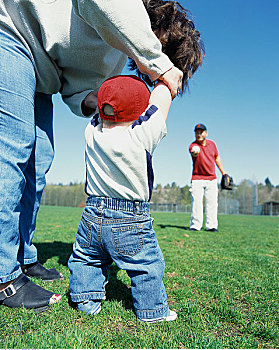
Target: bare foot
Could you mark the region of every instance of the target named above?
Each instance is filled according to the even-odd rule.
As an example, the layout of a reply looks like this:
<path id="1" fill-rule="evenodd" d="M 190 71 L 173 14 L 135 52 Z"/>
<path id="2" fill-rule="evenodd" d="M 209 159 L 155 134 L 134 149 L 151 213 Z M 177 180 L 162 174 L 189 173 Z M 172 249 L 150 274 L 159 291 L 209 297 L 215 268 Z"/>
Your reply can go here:
<path id="1" fill-rule="evenodd" d="M 62 295 L 58 294 L 54 294 L 49 300 L 49 305 L 50 305 L 54 304 L 58 302 L 62 299 Z"/>

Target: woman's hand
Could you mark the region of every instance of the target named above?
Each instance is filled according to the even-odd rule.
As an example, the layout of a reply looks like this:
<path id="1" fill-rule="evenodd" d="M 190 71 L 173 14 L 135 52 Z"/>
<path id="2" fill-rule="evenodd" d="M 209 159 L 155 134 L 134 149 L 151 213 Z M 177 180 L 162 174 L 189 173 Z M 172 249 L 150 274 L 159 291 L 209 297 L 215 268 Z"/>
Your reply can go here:
<path id="1" fill-rule="evenodd" d="M 97 101 L 98 92 L 99 88 L 98 88 L 88 94 L 82 102 L 81 104 L 81 108 L 83 115 L 88 116 L 94 113 L 98 105 L 98 99 Z"/>

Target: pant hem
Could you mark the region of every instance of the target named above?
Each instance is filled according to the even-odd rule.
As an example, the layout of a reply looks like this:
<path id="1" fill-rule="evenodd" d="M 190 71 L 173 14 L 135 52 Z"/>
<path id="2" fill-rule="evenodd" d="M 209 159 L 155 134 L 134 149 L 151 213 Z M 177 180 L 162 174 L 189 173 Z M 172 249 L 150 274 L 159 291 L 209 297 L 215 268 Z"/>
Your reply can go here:
<path id="1" fill-rule="evenodd" d="M 24 259 L 23 261 L 23 265 L 26 265 L 34 263 L 38 261 L 37 257 L 30 259 Z"/>
<path id="2" fill-rule="evenodd" d="M 166 316 L 167 316 L 168 310 L 169 309 L 168 304 L 166 306 L 165 304 L 162 308 L 154 310 L 135 310 L 136 316 L 140 319 L 153 319 L 160 318 Z"/>
<path id="3" fill-rule="evenodd" d="M 6 283 L 15 279 L 19 276 L 22 272 L 20 268 L 19 267 L 16 271 L 11 274 L 1 277 L 0 278 L 0 283 Z"/>
<path id="4" fill-rule="evenodd" d="M 93 293 L 76 294 L 72 294 L 70 293 L 71 296 L 71 300 L 74 302 L 82 302 L 88 300 L 105 300 L 106 298 L 105 293 L 95 292 L 91 292 Z"/>

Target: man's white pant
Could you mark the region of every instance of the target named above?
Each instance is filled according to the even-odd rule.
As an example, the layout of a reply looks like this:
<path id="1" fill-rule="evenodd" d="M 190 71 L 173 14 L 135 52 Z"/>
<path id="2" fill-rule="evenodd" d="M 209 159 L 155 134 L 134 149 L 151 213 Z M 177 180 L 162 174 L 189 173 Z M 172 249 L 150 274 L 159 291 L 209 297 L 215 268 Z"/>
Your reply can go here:
<path id="1" fill-rule="evenodd" d="M 192 199 L 192 211 L 190 225 L 190 229 L 201 230 L 203 223 L 203 197 L 205 197 L 206 229 L 217 229 L 218 227 L 217 213 L 218 205 L 218 190 L 217 179 L 213 180 L 192 180 L 191 186 L 190 190 Z"/>

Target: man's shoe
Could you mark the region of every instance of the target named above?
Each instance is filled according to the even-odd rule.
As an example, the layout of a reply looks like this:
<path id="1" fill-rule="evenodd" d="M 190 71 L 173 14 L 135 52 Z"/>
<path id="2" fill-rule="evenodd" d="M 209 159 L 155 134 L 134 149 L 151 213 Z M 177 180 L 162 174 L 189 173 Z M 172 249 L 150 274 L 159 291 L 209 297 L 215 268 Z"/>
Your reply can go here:
<path id="1" fill-rule="evenodd" d="M 198 231 L 200 230 L 193 228 L 188 229 L 191 231 Z"/>
<path id="2" fill-rule="evenodd" d="M 37 262 L 30 264 L 21 266 L 22 272 L 29 277 L 33 277 L 42 279 L 42 281 L 47 282 L 55 280 L 63 280 L 64 276 L 54 268 L 48 269 L 44 268 L 37 260 Z"/>
<path id="3" fill-rule="evenodd" d="M 210 228 L 212 229 L 207 229 L 207 231 L 212 232 L 218 232 L 218 229 L 214 228 Z"/>

